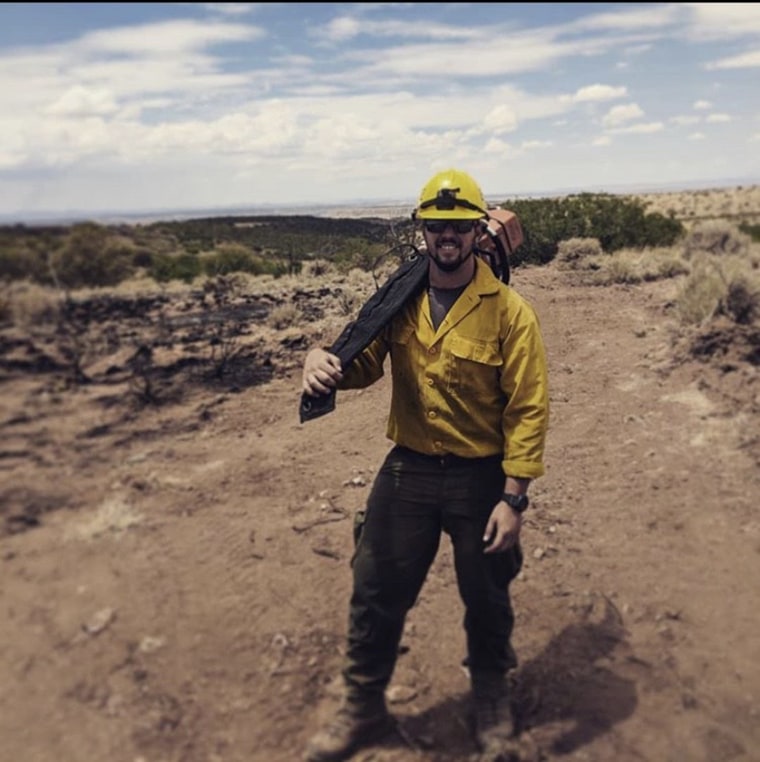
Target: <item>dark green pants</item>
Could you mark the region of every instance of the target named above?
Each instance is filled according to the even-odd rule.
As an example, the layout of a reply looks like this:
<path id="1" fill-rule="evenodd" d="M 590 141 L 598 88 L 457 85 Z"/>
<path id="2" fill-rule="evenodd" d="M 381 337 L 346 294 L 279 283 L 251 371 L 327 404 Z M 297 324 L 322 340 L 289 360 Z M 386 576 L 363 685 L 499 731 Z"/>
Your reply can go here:
<path id="1" fill-rule="evenodd" d="M 503 491 L 504 479 L 500 456 L 478 459 L 426 456 L 395 446 L 388 454 L 373 484 L 352 561 L 354 585 L 350 604 L 347 661 L 344 673 L 349 692 L 363 695 L 383 693 L 392 676 L 405 618 L 416 600 L 438 550 L 442 531 L 451 537 L 459 593 L 464 604 L 464 624 L 467 640 L 467 657 L 470 670 L 502 674 L 517 664 L 510 642 L 514 619 L 508 588 L 523 563 L 519 546 L 498 554 L 484 554 L 483 534 L 488 517 Z"/>

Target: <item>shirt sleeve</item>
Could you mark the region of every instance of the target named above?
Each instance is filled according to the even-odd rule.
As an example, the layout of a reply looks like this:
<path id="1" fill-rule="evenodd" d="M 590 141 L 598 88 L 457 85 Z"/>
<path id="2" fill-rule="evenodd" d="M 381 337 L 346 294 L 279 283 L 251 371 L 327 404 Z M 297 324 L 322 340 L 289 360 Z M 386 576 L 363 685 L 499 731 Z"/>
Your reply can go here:
<path id="1" fill-rule="evenodd" d="M 501 378 L 501 386 L 507 397 L 507 401 L 502 418 L 505 447 L 503 466 L 506 475 L 524 478 L 535 478 L 544 474 L 543 459 L 549 416 L 548 379 L 546 352 L 537 316 L 531 305 L 513 292 L 513 299 L 507 314 L 507 336 L 503 346 L 504 361 Z"/>
<path id="2" fill-rule="evenodd" d="M 345 389 L 366 388 L 384 376 L 384 362 L 389 350 L 388 331 L 387 328 L 366 347 L 354 360 L 348 368 L 344 370 L 343 378 L 337 385 L 337 389 Z"/>

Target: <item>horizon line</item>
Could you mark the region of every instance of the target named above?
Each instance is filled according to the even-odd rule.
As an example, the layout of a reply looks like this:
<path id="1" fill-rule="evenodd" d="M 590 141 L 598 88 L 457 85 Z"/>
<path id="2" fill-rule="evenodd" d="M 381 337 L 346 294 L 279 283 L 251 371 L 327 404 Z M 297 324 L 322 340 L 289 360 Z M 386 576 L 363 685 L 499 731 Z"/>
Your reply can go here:
<path id="1" fill-rule="evenodd" d="M 415 202 L 384 197 L 374 198 L 349 199 L 332 202 L 308 202 L 245 204 L 238 204 L 213 207 L 184 207 L 125 210 L 108 209 L 98 210 L 44 210 L 32 212 L 0 213 L 0 226 L 22 225 L 63 224 L 68 225 L 80 222 L 98 222 L 102 224 L 119 222 L 137 224 L 141 221 L 161 221 L 169 219 L 235 216 L 244 211 L 248 214 L 258 212 L 267 212 L 276 216 L 288 216 L 299 210 L 303 213 L 310 212 L 310 216 L 331 216 L 324 212 L 348 208 L 358 210 L 376 208 L 413 209 Z M 736 189 L 760 184 L 760 180 L 744 179 L 713 180 L 651 184 L 642 183 L 627 185 L 620 184 L 603 188 L 598 187 L 587 190 L 568 188 L 531 192 L 503 194 L 485 193 L 485 197 L 505 200 L 525 198 L 550 198 L 585 193 L 637 195 Z M 285 214 L 276 210 L 289 210 Z"/>

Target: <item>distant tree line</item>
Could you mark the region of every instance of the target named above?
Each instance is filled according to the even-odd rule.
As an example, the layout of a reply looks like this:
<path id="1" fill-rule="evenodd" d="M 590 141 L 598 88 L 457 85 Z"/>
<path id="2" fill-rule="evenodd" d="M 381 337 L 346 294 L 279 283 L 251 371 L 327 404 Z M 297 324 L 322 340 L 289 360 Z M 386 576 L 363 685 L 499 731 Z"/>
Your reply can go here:
<path id="1" fill-rule="evenodd" d="M 404 237 L 410 239 L 414 223 L 410 220 L 324 218 L 305 216 L 237 216 L 157 222 L 145 225 L 103 225 L 91 222 L 62 226 L 0 226 L 0 281 L 24 279 L 69 289 L 85 286 L 113 286 L 141 271 L 159 282 L 178 280 L 189 282 L 199 276 L 215 276 L 238 272 L 278 276 L 300 272 L 303 262 L 316 259 L 333 262 L 340 270 L 358 267 L 366 270 Z M 556 256 L 559 242 L 572 238 L 597 238 L 605 254 L 621 249 L 670 246 L 686 231 L 676 217 L 647 212 L 643 203 L 636 198 L 603 194 L 581 194 L 555 199 L 513 199 L 502 205 L 518 214 L 526 239 L 513 255 L 513 265 L 547 263 Z"/>

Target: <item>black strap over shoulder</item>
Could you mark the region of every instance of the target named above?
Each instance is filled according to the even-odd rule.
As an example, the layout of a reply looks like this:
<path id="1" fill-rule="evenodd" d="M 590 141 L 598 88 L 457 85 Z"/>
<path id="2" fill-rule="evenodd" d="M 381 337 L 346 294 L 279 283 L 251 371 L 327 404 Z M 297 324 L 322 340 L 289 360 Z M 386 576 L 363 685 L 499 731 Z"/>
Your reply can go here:
<path id="1" fill-rule="evenodd" d="M 426 253 L 416 251 L 414 255 L 407 259 L 367 301 L 360 310 L 355 320 L 347 324 L 339 336 L 327 350 L 338 356 L 344 369 L 378 336 L 383 329 L 407 302 L 411 298 L 419 294 L 427 282 L 428 260 Z M 302 393 L 299 409 L 300 422 L 303 423 L 331 412 L 335 408 L 336 390 L 332 389 L 329 393 L 315 396 Z"/>

